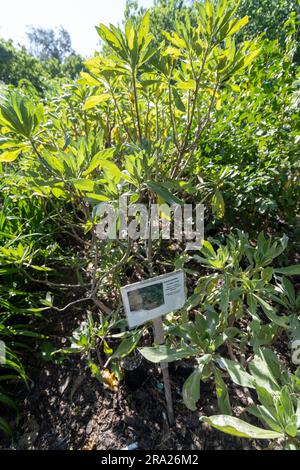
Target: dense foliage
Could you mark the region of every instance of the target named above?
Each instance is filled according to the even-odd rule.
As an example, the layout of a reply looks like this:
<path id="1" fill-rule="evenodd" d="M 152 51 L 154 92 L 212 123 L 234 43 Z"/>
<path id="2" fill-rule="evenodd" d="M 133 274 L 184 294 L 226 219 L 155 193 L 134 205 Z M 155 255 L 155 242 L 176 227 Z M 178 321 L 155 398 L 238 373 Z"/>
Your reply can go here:
<path id="1" fill-rule="evenodd" d="M 19 380 L 26 385 L 29 380 L 26 364 L 29 357 L 59 363 L 72 354 L 81 354 L 86 360 L 92 374 L 113 392 L 122 379 L 122 359 L 139 351 L 148 360 L 155 363 L 188 359 L 194 369 L 183 385 L 182 399 L 190 410 L 196 410 L 202 382 L 213 381 L 220 414 L 202 418 L 212 426 L 235 436 L 269 440 L 287 448 L 299 447 L 300 370 L 290 359 L 292 343 L 300 339 L 298 278 L 300 270 L 296 255 L 297 219 L 299 212 L 299 82 L 299 68 L 295 60 L 299 24 L 289 2 L 281 2 L 283 28 L 276 34 L 277 24 L 266 21 L 273 33 L 264 38 L 266 16 L 254 8 L 252 28 L 248 16 L 238 16 L 249 2 L 229 0 L 207 1 L 186 6 L 180 1 L 158 1 L 150 12 L 138 12 L 133 3 L 127 5 L 125 28 L 101 25 L 96 28 L 103 43 L 103 52 L 87 60 L 79 76 L 72 80 L 71 75 L 57 76 L 48 85 L 49 57 L 44 57 L 42 62 L 7 42 L 2 42 L 0 61 L 2 86 L 0 97 L 0 338 L 7 346 L 7 361 L 0 365 L 0 404 L 19 415 L 12 395 Z M 123 194 L 132 202 L 177 204 L 203 202 L 206 207 L 205 219 L 206 239 L 197 252 L 187 252 L 183 244 L 170 249 L 163 240 L 100 240 L 97 236 L 97 209 L 107 200 L 116 206 Z M 129 281 L 183 268 L 189 280 L 189 297 L 183 309 L 167 316 L 164 323 L 166 346 L 149 345 L 150 324 L 129 331 L 120 303 L 119 287 Z M 81 325 L 73 334 L 68 347 L 58 348 L 47 336 L 47 319 L 58 312 L 62 314 L 77 305 L 88 311 Z M 252 391 L 253 403 L 240 418 L 232 415 L 229 386 L 231 382 Z M 8 434 L 12 432 L 6 412 L 0 416 L 0 428 Z M 286 365 L 278 357 L 276 347 L 280 339 L 286 348 Z M 18 76 L 14 74 L 15 64 L 23 64 Z M 260 427 L 252 425 L 251 415 L 259 419 Z M 57 57 L 61 74 L 65 62 Z M 27 90 L 23 78 L 30 82 Z"/>
<path id="2" fill-rule="evenodd" d="M 15 46 L 12 41 L 7 41 L 0 38 L 0 83 L 17 86 L 24 89 L 29 93 L 36 93 L 43 95 L 55 78 L 59 77 L 66 80 L 75 79 L 83 68 L 83 59 L 72 49 L 71 40 L 68 32 L 61 27 L 57 38 L 54 30 L 49 29 L 35 28 L 32 27 L 28 34 L 31 47 L 29 51 L 23 46 Z"/>

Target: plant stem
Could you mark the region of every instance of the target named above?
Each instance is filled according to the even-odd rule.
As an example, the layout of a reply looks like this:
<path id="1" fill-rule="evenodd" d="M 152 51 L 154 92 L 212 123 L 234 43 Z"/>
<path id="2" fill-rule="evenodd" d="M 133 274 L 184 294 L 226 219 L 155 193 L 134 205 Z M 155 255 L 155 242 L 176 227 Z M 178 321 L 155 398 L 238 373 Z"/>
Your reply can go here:
<path id="1" fill-rule="evenodd" d="M 134 96 L 135 107 L 137 120 L 138 130 L 140 146 L 142 143 L 142 134 L 140 116 L 139 112 L 138 99 L 136 83 L 136 73 L 134 68 L 132 71 L 132 80 Z"/>

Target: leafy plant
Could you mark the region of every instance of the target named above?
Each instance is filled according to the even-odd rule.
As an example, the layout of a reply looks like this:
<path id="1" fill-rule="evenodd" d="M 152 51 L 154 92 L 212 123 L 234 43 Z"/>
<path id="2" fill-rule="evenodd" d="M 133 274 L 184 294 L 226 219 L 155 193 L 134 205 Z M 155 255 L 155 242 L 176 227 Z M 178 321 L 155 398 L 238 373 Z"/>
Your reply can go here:
<path id="1" fill-rule="evenodd" d="M 292 266 L 284 268 L 277 268 L 270 265 L 283 253 L 287 246 L 288 239 L 285 235 L 279 240 L 266 239 L 261 231 L 256 244 L 251 243 L 247 235 L 238 230 L 236 233 L 228 236 L 224 245 L 217 241 L 218 248 L 215 250 L 212 244 L 207 240 L 203 242 L 203 246 L 200 251 L 202 256 L 194 255 L 193 259 L 213 272 L 201 277 L 198 282 L 190 302 L 193 307 L 199 304 L 211 305 L 219 310 L 221 321 L 226 325 L 233 325 L 238 320 L 243 319 L 246 313 L 250 316 L 251 345 L 255 348 L 264 344 L 270 344 L 280 329 L 288 329 L 290 318 L 286 315 L 278 315 L 274 302 L 282 306 L 287 304 L 277 296 L 274 279 L 278 273 L 290 275 L 299 273 L 299 266 Z M 291 289 L 290 283 L 286 279 L 285 284 Z M 265 316 L 269 320 L 269 324 L 264 320 Z"/>
<path id="2" fill-rule="evenodd" d="M 196 362 L 194 370 L 184 383 L 182 393 L 184 403 L 190 410 L 196 410 L 196 405 L 200 397 L 200 381 L 206 382 L 209 378 L 213 379 L 220 409 L 223 413 L 231 414 L 231 409 L 227 387 L 223 379 L 219 365 L 221 358 L 220 349 L 226 341 L 229 341 L 240 332 L 235 328 L 225 328 L 220 324 L 220 320 L 215 311 L 211 309 L 206 312 L 206 315 L 196 314 L 194 322 L 190 321 L 179 325 L 171 325 L 165 330 L 171 344 L 175 342 L 176 347 L 172 346 L 145 347 L 140 349 L 141 354 L 148 360 L 155 363 L 164 362 L 171 362 L 186 358 L 193 358 Z"/>
<path id="3" fill-rule="evenodd" d="M 55 352 L 61 359 L 73 354 L 83 355 L 93 375 L 114 391 L 122 377 L 121 361 L 141 343 L 141 354 L 154 363 L 186 359 L 195 368 L 183 385 L 183 399 L 189 410 L 195 410 L 201 394 L 201 383 L 210 382 L 215 389 L 221 416 L 206 419 L 239 435 L 257 436 L 298 445 L 298 371 L 292 374 L 283 368 L 265 346 L 277 349 L 279 338 L 292 344 L 300 339 L 297 257 L 293 251 L 298 228 L 295 222 L 299 209 L 299 103 L 297 56 L 298 19 L 283 0 L 275 8 L 284 14 L 267 25 L 273 40 L 262 35 L 269 12 L 260 13 L 255 1 L 207 0 L 187 5 L 180 1 L 157 1 L 151 11 L 137 10 L 133 1 L 128 5 L 124 27 L 98 25 L 97 31 L 102 41 L 102 50 L 86 61 L 84 70 L 74 79 L 82 63 L 77 55 L 63 61 L 64 52 L 60 49 L 57 57 L 38 62 L 24 50 L 18 50 L 6 42 L 0 44 L 1 80 L 9 84 L 0 86 L 0 336 L 6 345 L 8 361 L 1 368 L 0 404 L 15 410 L 11 386 L 16 380 L 28 383 L 27 357 L 33 353 L 51 360 L 52 349 L 44 320 L 56 310 L 62 314 L 76 304 L 84 306 L 82 322 L 70 339 L 70 346 Z M 132 203 L 175 205 L 205 203 L 207 237 L 198 253 L 183 252 L 182 243 L 169 245 L 163 240 L 103 240 L 98 238 L 97 228 L 103 204 L 108 202 L 117 210 L 122 196 Z M 190 296 L 184 309 L 167 317 L 164 323 L 166 346 L 144 347 L 143 333 L 149 327 L 127 332 L 117 296 L 121 285 L 171 270 L 175 267 L 186 269 Z M 257 395 L 259 404 L 247 410 L 265 426 L 259 429 L 232 416 L 228 384 L 230 380 Z M 11 432 L 7 422 L 2 418 L 0 424 L 2 431 Z M 139 224 L 141 215 L 135 214 L 134 223 Z M 120 218 L 116 217 L 116 227 L 120 228 Z M 86 314 L 91 303 L 93 314 Z"/>
<path id="4" fill-rule="evenodd" d="M 259 428 L 245 421 L 235 417 L 218 415 L 209 417 L 204 417 L 203 420 L 222 432 L 241 437 L 255 439 L 266 439 L 275 440 L 282 443 L 282 446 L 287 449 L 295 449 L 299 448 L 300 428 L 299 416 L 300 406 L 300 377 L 298 368 L 295 374 L 291 374 L 279 360 L 277 356 L 269 349 L 261 349 L 249 364 L 250 374 L 243 370 L 239 364 L 231 363 L 227 369 L 233 381 L 243 387 L 247 381 L 247 386 L 254 389 L 258 398 L 259 404 L 248 407 L 246 411 L 260 421 L 265 428 Z"/>
<path id="5" fill-rule="evenodd" d="M 71 343 L 70 347 L 60 349 L 52 353 L 52 355 L 61 354 L 65 355 L 78 354 L 82 354 L 85 358 L 93 376 L 97 378 L 107 385 L 110 389 L 115 390 L 118 385 L 118 381 L 122 379 L 122 370 L 120 365 L 120 361 L 134 350 L 142 335 L 143 330 L 128 332 L 115 333 L 116 331 L 125 327 L 126 323 L 124 320 L 107 319 L 103 319 L 101 325 L 94 321 L 91 314 L 89 314 L 87 320 L 82 322 L 80 326 L 74 331 L 70 340 Z M 109 343 L 112 341 L 121 341 L 114 351 Z M 96 353 L 98 365 L 92 356 Z M 104 356 L 107 360 L 102 360 Z"/>

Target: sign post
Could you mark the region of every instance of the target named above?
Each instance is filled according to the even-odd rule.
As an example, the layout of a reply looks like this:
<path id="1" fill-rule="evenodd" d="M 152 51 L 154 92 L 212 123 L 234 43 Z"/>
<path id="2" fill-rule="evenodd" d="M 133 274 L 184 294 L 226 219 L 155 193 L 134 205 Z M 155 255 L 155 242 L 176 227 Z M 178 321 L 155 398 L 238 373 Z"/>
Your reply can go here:
<path id="1" fill-rule="evenodd" d="M 163 377 L 164 386 L 167 409 L 169 424 L 171 426 L 173 426 L 175 422 L 172 396 L 170 379 L 169 372 L 168 363 L 162 362 L 161 361 L 160 366 Z M 155 337 L 158 344 L 159 345 L 165 344 L 162 325 L 162 317 L 158 317 L 157 319 L 153 320 L 154 332 Z"/>
<path id="2" fill-rule="evenodd" d="M 153 321 L 154 333 L 155 338 L 158 345 L 162 345 L 165 343 L 162 325 L 162 316 L 182 308 L 184 306 L 186 298 L 185 279 L 184 271 L 181 270 L 155 277 L 120 288 L 125 311 L 128 321 L 130 329 L 131 328 L 141 325 L 151 320 Z M 163 377 L 168 416 L 170 426 L 174 425 L 174 414 L 168 364 L 161 361 L 160 365 Z"/>

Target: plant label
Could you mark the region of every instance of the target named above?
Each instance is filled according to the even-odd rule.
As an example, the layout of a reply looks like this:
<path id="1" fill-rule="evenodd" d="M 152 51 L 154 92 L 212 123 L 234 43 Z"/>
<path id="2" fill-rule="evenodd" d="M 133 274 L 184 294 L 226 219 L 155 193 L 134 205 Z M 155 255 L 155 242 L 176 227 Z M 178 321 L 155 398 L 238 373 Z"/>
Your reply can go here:
<path id="1" fill-rule="evenodd" d="M 120 288 L 125 311 L 130 328 L 137 326 L 176 310 L 181 309 L 184 305 L 186 300 L 185 273 L 181 270 L 173 272 L 149 279 Z"/>

